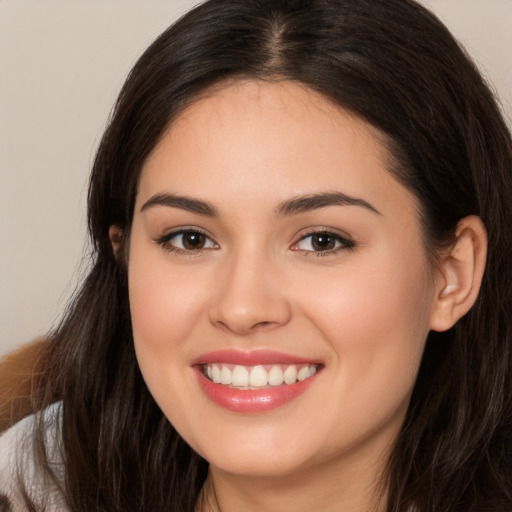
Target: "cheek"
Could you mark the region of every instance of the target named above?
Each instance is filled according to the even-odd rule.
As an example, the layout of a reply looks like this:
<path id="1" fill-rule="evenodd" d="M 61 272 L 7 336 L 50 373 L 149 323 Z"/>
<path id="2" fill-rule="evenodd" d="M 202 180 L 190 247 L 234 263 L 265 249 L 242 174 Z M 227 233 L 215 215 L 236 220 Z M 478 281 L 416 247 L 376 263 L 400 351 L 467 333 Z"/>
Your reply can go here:
<path id="1" fill-rule="evenodd" d="M 190 270 L 180 269 L 166 264 L 166 256 L 159 255 L 145 254 L 141 251 L 140 255 L 135 252 L 130 255 L 129 274 L 129 292 L 133 334 L 138 355 L 144 352 L 158 356 L 173 353 L 183 341 L 191 337 L 199 322 L 199 318 L 204 311 L 206 297 L 204 282 L 197 276 L 191 277 Z"/>
<path id="2" fill-rule="evenodd" d="M 383 253 L 377 258 L 372 258 L 372 264 L 361 260 L 340 270 L 336 276 L 326 276 L 321 287 L 317 275 L 315 287 L 310 280 L 303 281 L 303 293 L 309 292 L 309 300 L 301 305 L 304 314 L 321 331 L 321 338 L 331 346 L 335 365 L 339 368 L 336 379 L 338 388 L 344 391 L 343 396 L 359 400 L 378 411 L 391 403 L 398 404 L 407 398 L 414 384 L 429 329 L 429 320 L 431 304 L 427 266 L 421 253 L 397 260 Z M 354 406 L 355 411 L 365 411 Z"/>
<path id="3" fill-rule="evenodd" d="M 173 411 L 187 411 L 190 407 L 185 383 L 188 374 L 182 373 L 187 370 L 191 354 L 187 340 L 198 336 L 197 332 L 200 318 L 204 311 L 205 289 L 196 279 L 191 279 L 190 273 L 170 268 L 166 261 L 166 256 L 156 256 L 140 250 L 131 252 L 129 267 L 129 291 L 133 336 L 137 360 L 144 379 L 153 397 L 170 420 L 184 431 L 190 432 L 190 416 L 182 415 L 177 419 L 168 414 Z"/>
<path id="4" fill-rule="evenodd" d="M 365 332 L 378 331 L 381 335 L 367 340 L 378 343 L 379 339 L 390 335 L 407 332 L 412 335 L 421 326 L 427 325 L 432 301 L 432 286 L 429 280 L 429 272 L 425 257 L 421 250 L 411 251 L 407 254 L 399 254 L 391 249 L 371 252 L 364 256 L 354 258 L 338 268 L 328 269 L 323 273 L 315 272 L 301 280 L 301 290 L 297 295 L 309 299 L 303 303 L 304 314 L 309 310 L 314 311 L 318 321 L 337 328 L 340 335 L 354 338 L 365 337 Z M 328 322 L 321 322 L 323 317 Z"/>

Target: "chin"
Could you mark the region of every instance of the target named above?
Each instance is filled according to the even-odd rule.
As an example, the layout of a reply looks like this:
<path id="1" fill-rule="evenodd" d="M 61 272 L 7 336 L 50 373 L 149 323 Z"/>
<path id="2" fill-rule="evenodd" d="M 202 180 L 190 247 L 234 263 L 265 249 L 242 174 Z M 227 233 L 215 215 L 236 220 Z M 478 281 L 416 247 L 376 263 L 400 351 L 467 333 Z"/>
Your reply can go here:
<path id="1" fill-rule="evenodd" d="M 292 439 L 280 432 L 259 431 L 230 432 L 228 429 L 222 439 L 203 440 L 202 446 L 194 447 L 199 454 L 209 462 L 211 466 L 223 472 L 242 476 L 263 477 L 280 477 L 292 474 L 314 464 L 319 455 L 323 450 L 322 446 L 316 445 L 311 438 L 307 444 L 296 439 Z M 302 438 L 307 433 L 303 433 Z"/>
<path id="2" fill-rule="evenodd" d="M 247 454 L 243 452 L 241 453 L 235 453 L 231 456 L 218 457 L 222 460 L 218 460 L 214 456 L 210 462 L 211 467 L 215 468 L 223 472 L 246 477 L 275 478 L 288 476 L 298 472 L 308 466 L 303 460 L 296 458 L 281 457 L 279 454 L 269 457 L 261 453 L 257 454 Z"/>

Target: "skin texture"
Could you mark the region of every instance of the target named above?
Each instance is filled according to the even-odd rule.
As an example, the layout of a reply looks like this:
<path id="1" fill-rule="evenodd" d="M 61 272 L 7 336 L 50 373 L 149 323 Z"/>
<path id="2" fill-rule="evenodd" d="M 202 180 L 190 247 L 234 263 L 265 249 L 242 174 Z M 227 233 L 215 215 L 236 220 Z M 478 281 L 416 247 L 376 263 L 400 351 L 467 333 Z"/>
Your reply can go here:
<path id="1" fill-rule="evenodd" d="M 378 131 L 309 90 L 291 82 L 272 83 L 249 81 L 228 85 L 195 102 L 175 120 L 146 162 L 140 181 L 131 233 L 128 264 L 130 301 L 136 353 L 145 381 L 162 410 L 184 439 L 211 464 L 205 495 L 213 510 L 234 511 L 370 510 L 375 504 L 379 478 L 389 449 L 402 425 L 429 329 L 448 329 L 470 306 L 478 290 L 478 272 L 483 271 L 485 233 L 477 218 L 467 218 L 460 228 L 461 247 L 457 256 L 443 255 L 439 268 L 431 268 L 424 249 L 415 197 L 389 174 L 390 160 Z M 306 392 L 284 405 L 262 413 L 238 413 L 221 408 L 203 393 L 191 363 L 205 353 L 223 349 L 244 351 L 275 350 L 322 364 Z M 296 197 L 337 192 L 345 194 L 371 205 L 334 205 L 285 214 L 278 207 Z M 208 202 L 216 211 L 215 217 L 161 204 L 144 204 L 159 194 L 171 194 Z M 310 233 L 323 230 L 351 241 L 351 248 L 338 241 L 333 251 L 315 251 Z M 181 235 L 163 237 L 185 228 L 206 234 L 203 249 L 183 249 Z M 116 228 L 110 231 L 116 249 Z"/>

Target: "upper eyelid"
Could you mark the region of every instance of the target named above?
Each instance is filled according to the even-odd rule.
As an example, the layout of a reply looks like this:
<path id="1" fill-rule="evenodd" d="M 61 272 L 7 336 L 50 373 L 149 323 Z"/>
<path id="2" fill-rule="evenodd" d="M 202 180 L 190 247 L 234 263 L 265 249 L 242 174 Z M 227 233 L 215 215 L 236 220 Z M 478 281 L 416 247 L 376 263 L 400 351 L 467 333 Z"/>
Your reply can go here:
<path id="1" fill-rule="evenodd" d="M 339 231 L 331 228 L 320 228 L 311 228 L 311 230 L 296 236 L 291 244 L 290 248 L 296 247 L 299 243 L 316 234 L 326 234 L 331 235 L 337 239 L 341 246 L 336 248 L 330 249 L 323 251 L 314 251 L 296 248 L 296 252 L 301 252 L 308 255 L 312 255 L 316 256 L 334 254 L 341 250 L 353 250 L 357 245 L 357 244 L 353 237 L 344 232 Z"/>
<path id="2" fill-rule="evenodd" d="M 198 228 L 181 228 L 179 229 L 174 229 L 159 237 L 153 238 L 153 241 L 162 249 L 167 252 L 192 256 L 198 256 L 208 251 L 216 250 L 221 246 L 210 236 L 202 230 Z M 178 236 L 182 236 L 187 233 L 198 233 L 206 237 L 213 245 L 213 247 L 203 247 L 192 249 L 183 248 L 170 243 L 172 239 Z"/>
<path id="3" fill-rule="evenodd" d="M 348 241 L 355 242 L 354 237 L 348 233 L 344 231 L 330 227 L 318 226 L 313 226 L 315 227 L 306 228 L 296 233 L 292 240 L 294 240 L 293 244 L 294 243 L 307 237 L 316 234 L 331 234 L 340 238 Z"/>
<path id="4" fill-rule="evenodd" d="M 217 243 L 212 235 L 205 229 L 194 226 L 181 226 L 170 229 L 163 234 L 154 238 L 157 242 L 158 241 L 166 239 L 169 240 L 175 236 L 189 232 L 194 232 L 199 233 L 205 236 L 215 243 Z"/>

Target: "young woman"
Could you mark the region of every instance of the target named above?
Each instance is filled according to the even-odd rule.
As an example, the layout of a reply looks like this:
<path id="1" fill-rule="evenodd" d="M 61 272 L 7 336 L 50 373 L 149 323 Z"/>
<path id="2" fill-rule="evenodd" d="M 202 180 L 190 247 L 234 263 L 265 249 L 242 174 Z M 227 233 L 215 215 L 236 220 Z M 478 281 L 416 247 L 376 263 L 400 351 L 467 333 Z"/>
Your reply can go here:
<path id="1" fill-rule="evenodd" d="M 95 160 L 89 192 L 89 227 L 94 246 L 94 265 L 58 330 L 51 337 L 39 397 L 43 411 L 14 426 L 2 436 L 4 506 L 19 510 L 126 511 L 327 511 L 511 511 L 510 418 L 512 141 L 492 95 L 470 61 L 445 28 L 433 15 L 411 0 L 256 0 L 210 0 L 191 11 L 156 40 L 135 66 L 122 91 Z"/>

